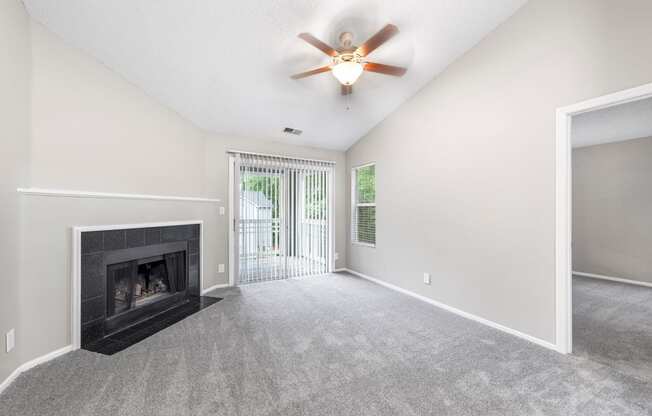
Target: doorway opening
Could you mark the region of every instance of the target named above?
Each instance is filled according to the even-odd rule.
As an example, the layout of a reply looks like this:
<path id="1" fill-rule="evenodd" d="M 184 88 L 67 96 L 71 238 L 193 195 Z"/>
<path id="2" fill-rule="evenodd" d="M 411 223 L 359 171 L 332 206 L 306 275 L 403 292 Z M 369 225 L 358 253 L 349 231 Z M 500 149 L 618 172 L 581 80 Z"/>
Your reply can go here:
<path id="1" fill-rule="evenodd" d="M 640 303 L 649 292 L 652 301 L 652 288 L 646 287 L 645 280 L 652 280 L 652 263 L 647 267 L 641 250 L 649 249 L 635 239 L 644 235 L 633 230 L 644 230 L 649 211 L 644 195 L 652 196 L 643 182 L 652 176 L 645 170 L 652 168 L 652 130 L 645 134 L 645 128 L 652 129 L 652 83 L 562 108 L 557 111 L 557 164 L 556 295 L 557 299 L 556 336 L 557 349 L 563 353 L 575 353 L 616 366 L 623 364 L 633 376 L 643 357 L 632 353 L 639 341 L 648 340 L 645 351 L 652 351 L 652 331 L 645 318 L 638 327 L 633 317 L 646 306 Z M 648 144 L 651 150 L 647 156 L 644 149 Z"/>

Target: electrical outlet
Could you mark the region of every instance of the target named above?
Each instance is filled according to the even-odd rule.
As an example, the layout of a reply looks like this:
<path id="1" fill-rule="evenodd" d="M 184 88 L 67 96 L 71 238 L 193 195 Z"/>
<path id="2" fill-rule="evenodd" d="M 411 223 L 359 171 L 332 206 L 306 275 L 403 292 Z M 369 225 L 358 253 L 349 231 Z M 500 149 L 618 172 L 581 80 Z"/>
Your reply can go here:
<path id="1" fill-rule="evenodd" d="M 423 276 L 423 280 L 424 284 L 430 285 L 431 283 L 431 277 L 430 273 L 424 273 Z"/>
<path id="2" fill-rule="evenodd" d="M 339 253 L 335 253 L 334 256 L 334 260 L 337 260 L 335 261 L 339 260 Z"/>
<path id="3" fill-rule="evenodd" d="M 223 264 L 219 264 L 218 267 L 218 273 L 224 273 L 225 271 L 225 265 Z"/>
<path id="4" fill-rule="evenodd" d="M 224 214 L 225 216 L 225 207 L 221 206 L 220 208 L 219 206 L 219 215 L 223 216 Z"/>
<path id="5" fill-rule="evenodd" d="M 6 352 L 9 353 L 15 346 L 15 331 L 16 330 L 12 329 L 10 331 L 6 333 Z"/>

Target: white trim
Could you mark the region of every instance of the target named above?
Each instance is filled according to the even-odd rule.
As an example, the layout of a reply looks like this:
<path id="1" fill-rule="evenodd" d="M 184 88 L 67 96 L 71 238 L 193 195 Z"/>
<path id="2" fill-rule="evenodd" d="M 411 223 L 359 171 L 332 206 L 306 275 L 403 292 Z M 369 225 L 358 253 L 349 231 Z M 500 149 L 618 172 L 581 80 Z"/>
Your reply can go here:
<path id="1" fill-rule="evenodd" d="M 363 242 L 356 241 L 352 240 L 351 243 L 352 245 L 365 247 L 370 248 L 375 248 L 376 246 L 376 244 L 374 244 Z"/>
<path id="2" fill-rule="evenodd" d="M 315 159 L 312 159 L 297 157 L 282 155 L 261 153 L 255 152 L 243 151 L 227 149 L 226 152 L 230 154 L 236 154 L 257 156 L 270 157 L 288 160 L 301 161 L 312 162 L 325 163 L 329 164 L 336 165 L 335 161 Z"/>
<path id="3" fill-rule="evenodd" d="M 73 350 L 72 345 L 69 345 L 44 355 L 31 360 L 21 365 L 14 370 L 0 385 L 0 394 L 21 374 L 41 364 L 45 363 L 61 356 Z"/>
<path id="4" fill-rule="evenodd" d="M 338 269 L 334 269 L 333 272 L 336 273 L 348 272 L 348 269 L 346 268 L 336 268 Z"/>
<path id="5" fill-rule="evenodd" d="M 57 197 L 84 198 L 117 199 L 153 200 L 172 201 L 200 202 L 205 203 L 215 203 L 220 202 L 220 199 L 195 197 L 177 196 L 169 196 L 142 194 L 119 193 L 99 192 L 72 190 L 49 189 L 43 188 L 17 188 L 17 192 L 27 195 Z"/>
<path id="6" fill-rule="evenodd" d="M 232 285 L 227 283 L 225 284 L 217 284 L 205 289 L 203 289 L 201 290 L 201 294 L 202 296 L 214 290 L 233 286 Z"/>
<path id="7" fill-rule="evenodd" d="M 71 292 L 71 336 L 72 348 L 75 350 L 80 348 L 81 344 L 81 258 L 81 233 L 84 231 L 82 227 L 72 227 L 72 262 L 71 269 L 72 273 Z"/>
<path id="8" fill-rule="evenodd" d="M 203 221 L 200 220 L 196 223 L 199 224 L 199 230 L 200 234 L 199 239 L 199 280 L 200 296 L 203 289 L 204 273 L 205 272 L 204 267 L 204 228 Z"/>
<path id="9" fill-rule="evenodd" d="M 604 280 L 633 285 L 647 287 L 652 288 L 652 283 L 617 277 L 608 276 L 597 274 L 574 271 L 572 271 L 573 276 L 579 276 L 597 279 Z"/>
<path id="10" fill-rule="evenodd" d="M 356 168 L 352 167 L 350 171 L 350 198 L 349 229 L 349 235 L 351 244 L 357 242 L 357 236 L 356 238 L 357 231 L 355 227 L 357 223 L 356 210 L 356 185 L 357 177 Z"/>
<path id="11" fill-rule="evenodd" d="M 236 266 L 235 256 L 238 249 L 236 246 L 235 233 L 236 216 L 235 207 L 235 192 L 236 170 L 236 158 L 232 153 L 229 157 L 228 176 L 228 201 L 229 211 L 227 228 L 228 230 L 228 273 L 229 285 L 233 286 L 235 284 Z"/>
<path id="12" fill-rule="evenodd" d="M 572 353 L 572 308 L 570 271 L 572 262 L 571 234 L 572 206 L 571 182 L 572 178 L 571 167 L 572 150 L 570 141 L 571 125 L 571 116 L 559 110 L 557 111 L 556 130 L 556 226 L 555 260 L 556 276 L 555 280 L 556 294 L 556 341 L 558 350 L 563 353 Z"/>
<path id="13" fill-rule="evenodd" d="M 652 97 L 652 83 L 610 94 L 557 109 L 556 115 L 556 263 L 556 336 L 557 350 L 563 353 L 572 353 L 572 204 L 572 166 L 571 162 L 572 152 L 571 129 L 573 116 L 584 113 Z"/>
<path id="14" fill-rule="evenodd" d="M 332 272 L 336 268 L 335 251 L 335 231 L 336 221 L 335 214 L 336 198 L 337 196 L 335 192 L 335 179 L 336 173 L 333 167 L 328 173 L 327 193 L 328 201 L 328 222 L 329 220 L 328 228 L 328 258 L 330 261 L 328 267 L 328 273 Z"/>
<path id="15" fill-rule="evenodd" d="M 81 348 L 81 233 L 92 231 L 104 231 L 122 229 L 131 229 L 174 226 L 181 225 L 189 225 L 200 224 L 200 278 L 199 287 L 203 289 L 203 280 L 204 276 L 203 263 L 204 254 L 203 239 L 203 220 L 193 220 L 191 221 L 178 221 L 132 224 L 108 225 L 84 226 L 76 226 L 72 227 L 72 264 L 71 271 L 72 276 L 71 291 L 72 295 L 71 302 L 72 306 L 71 321 L 71 347 L 73 351 Z"/>
<path id="16" fill-rule="evenodd" d="M 352 166 L 352 169 L 358 169 L 374 165 L 376 165 L 376 162 L 374 161 L 370 162 L 368 162 L 358 165 Z"/>
<path id="17" fill-rule="evenodd" d="M 568 114 L 575 115 L 616 106 L 649 98 L 652 98 L 652 83 L 649 83 L 636 87 L 620 91 L 591 99 L 557 109 L 560 111 Z"/>
<path id="18" fill-rule="evenodd" d="M 510 328 L 495 322 L 461 310 L 443 303 L 402 288 L 384 281 L 347 268 L 344 271 L 403 294 L 407 295 L 422 301 L 460 316 L 480 323 L 531 342 L 543 347 L 553 350 L 557 350 L 557 346 L 549 342 Z"/>
<path id="19" fill-rule="evenodd" d="M 127 229 L 149 228 L 174 226 L 183 225 L 192 225 L 197 224 L 202 225 L 204 220 L 188 220 L 186 221 L 169 221 L 161 222 L 126 224 L 104 225 L 82 226 L 73 227 L 81 232 L 96 231 L 105 231 Z"/>

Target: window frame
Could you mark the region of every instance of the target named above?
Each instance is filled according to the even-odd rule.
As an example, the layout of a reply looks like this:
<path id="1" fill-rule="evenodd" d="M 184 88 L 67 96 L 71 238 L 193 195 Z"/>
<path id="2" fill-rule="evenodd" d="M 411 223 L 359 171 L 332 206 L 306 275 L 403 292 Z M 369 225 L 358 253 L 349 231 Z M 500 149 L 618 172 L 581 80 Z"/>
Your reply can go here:
<path id="1" fill-rule="evenodd" d="M 357 184 L 358 172 L 361 169 L 372 166 L 376 167 L 376 162 L 370 162 L 360 165 L 354 166 L 351 170 L 351 231 L 351 244 L 354 245 L 371 248 L 375 248 L 377 244 L 376 236 L 377 237 L 376 223 L 377 215 L 374 219 L 374 236 L 375 244 L 357 240 L 358 230 L 357 211 L 358 207 L 375 207 L 377 212 L 377 208 L 376 170 L 374 169 L 374 203 L 358 203 L 357 200 L 358 197 L 357 192 L 358 188 Z"/>

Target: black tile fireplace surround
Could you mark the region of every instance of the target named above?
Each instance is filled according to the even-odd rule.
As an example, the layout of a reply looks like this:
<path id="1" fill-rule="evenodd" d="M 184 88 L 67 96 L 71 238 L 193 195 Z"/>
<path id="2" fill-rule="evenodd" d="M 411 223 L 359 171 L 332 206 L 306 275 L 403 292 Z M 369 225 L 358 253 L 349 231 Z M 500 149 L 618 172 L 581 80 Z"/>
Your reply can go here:
<path id="1" fill-rule="evenodd" d="M 135 228 L 116 230 L 81 232 L 81 348 L 92 349 L 98 342 L 108 338 L 123 330 L 146 322 L 173 308 L 189 303 L 200 295 L 199 278 L 199 224 L 191 224 L 148 228 Z"/>

